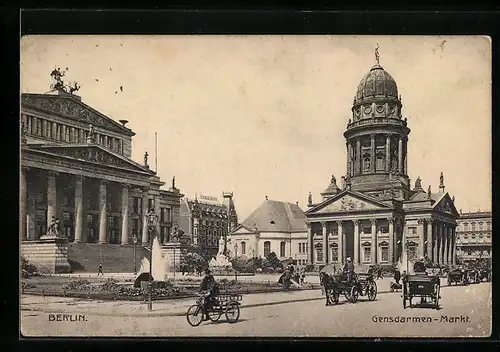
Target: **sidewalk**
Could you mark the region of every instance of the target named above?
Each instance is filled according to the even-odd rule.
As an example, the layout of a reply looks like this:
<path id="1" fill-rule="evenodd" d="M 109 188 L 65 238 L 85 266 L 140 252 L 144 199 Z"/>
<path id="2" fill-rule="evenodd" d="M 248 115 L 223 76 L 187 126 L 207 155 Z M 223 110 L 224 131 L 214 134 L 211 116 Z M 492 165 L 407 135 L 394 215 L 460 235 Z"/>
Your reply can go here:
<path id="1" fill-rule="evenodd" d="M 21 310 L 26 311 L 36 311 L 50 313 L 75 314 L 79 314 L 122 317 L 143 317 L 182 316 L 186 314 L 188 308 L 195 303 L 196 298 L 178 299 L 173 299 L 161 301 L 153 301 L 153 312 L 147 311 L 147 302 L 119 301 L 87 300 L 74 298 L 48 297 L 29 295 L 21 295 Z M 320 290 L 306 290 L 300 291 L 281 292 L 260 294 L 245 294 L 240 302 L 242 308 L 248 307 L 252 307 L 325 299 Z"/>

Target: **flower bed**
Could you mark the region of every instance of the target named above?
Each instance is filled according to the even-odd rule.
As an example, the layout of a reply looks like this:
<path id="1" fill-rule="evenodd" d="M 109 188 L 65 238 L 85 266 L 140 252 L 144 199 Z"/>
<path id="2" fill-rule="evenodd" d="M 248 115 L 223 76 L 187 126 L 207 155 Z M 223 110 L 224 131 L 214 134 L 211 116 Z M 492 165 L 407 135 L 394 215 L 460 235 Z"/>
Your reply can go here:
<path id="1" fill-rule="evenodd" d="M 148 291 L 140 288 L 135 288 L 129 284 L 119 283 L 112 279 L 102 282 L 90 281 L 86 279 L 69 280 L 64 284 L 56 285 L 52 282 L 48 285 L 44 285 L 42 280 L 36 283 L 38 285 L 24 286 L 23 292 L 27 294 L 43 295 L 48 296 L 58 296 L 91 299 L 114 300 L 123 300 L 140 301 L 148 298 Z M 263 282 L 249 282 L 224 279 L 218 280 L 221 294 L 226 293 L 237 293 L 242 294 L 274 292 L 284 291 L 285 289 L 276 282 L 265 283 Z M 152 289 L 152 299 L 158 300 L 165 299 L 179 299 L 183 298 L 194 297 L 199 289 L 199 284 L 195 282 L 178 286 L 169 281 L 166 288 L 156 289 Z M 303 288 L 290 288 L 289 291 L 308 289 L 317 289 L 320 285 L 307 285 Z"/>

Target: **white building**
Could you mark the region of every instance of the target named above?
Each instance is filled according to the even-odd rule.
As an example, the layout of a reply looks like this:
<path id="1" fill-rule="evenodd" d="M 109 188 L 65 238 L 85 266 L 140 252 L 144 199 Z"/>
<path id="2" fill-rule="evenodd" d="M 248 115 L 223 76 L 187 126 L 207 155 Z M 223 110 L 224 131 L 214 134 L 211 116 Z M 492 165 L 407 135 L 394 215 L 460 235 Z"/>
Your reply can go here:
<path id="1" fill-rule="evenodd" d="M 279 259 L 282 260 L 291 258 L 297 261 L 299 265 L 305 265 L 307 261 L 307 228 L 304 213 L 298 205 L 285 202 L 270 200 L 266 199 L 248 218 L 231 232 L 231 250 L 233 256 L 245 256 L 249 258 L 256 257 L 264 257 L 273 251 Z"/>

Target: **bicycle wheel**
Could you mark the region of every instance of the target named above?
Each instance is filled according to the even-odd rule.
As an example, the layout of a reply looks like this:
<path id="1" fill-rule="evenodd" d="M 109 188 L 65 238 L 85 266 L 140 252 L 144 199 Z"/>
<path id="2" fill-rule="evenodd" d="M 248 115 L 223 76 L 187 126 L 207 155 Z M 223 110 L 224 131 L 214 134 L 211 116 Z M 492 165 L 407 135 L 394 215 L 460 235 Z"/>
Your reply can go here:
<path id="1" fill-rule="evenodd" d="M 209 319 L 213 322 L 217 322 L 220 318 L 222 315 L 222 309 L 219 307 L 214 307 L 216 308 L 211 308 L 213 309 L 209 311 L 208 314 Z"/>
<path id="2" fill-rule="evenodd" d="M 187 320 L 190 325 L 194 327 L 200 325 L 203 320 L 203 311 L 202 307 L 196 304 L 190 307 L 187 312 L 186 315 Z"/>
<path id="3" fill-rule="evenodd" d="M 225 310 L 225 314 L 226 318 L 229 323 L 234 323 L 239 319 L 240 313 L 240 309 L 238 303 L 234 302 L 229 302 L 231 303 L 228 303 Z"/>

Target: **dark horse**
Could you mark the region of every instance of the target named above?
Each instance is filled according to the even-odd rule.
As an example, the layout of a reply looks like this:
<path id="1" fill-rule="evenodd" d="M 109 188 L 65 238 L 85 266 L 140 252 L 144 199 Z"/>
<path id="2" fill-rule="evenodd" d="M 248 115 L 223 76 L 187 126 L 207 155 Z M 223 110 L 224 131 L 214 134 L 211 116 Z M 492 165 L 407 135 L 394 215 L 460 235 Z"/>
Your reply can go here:
<path id="1" fill-rule="evenodd" d="M 338 281 L 335 277 L 328 274 L 324 272 L 320 272 L 319 275 L 320 281 L 320 285 L 324 288 L 326 299 L 326 307 L 334 303 L 338 303 L 339 299 L 338 285 Z"/>

